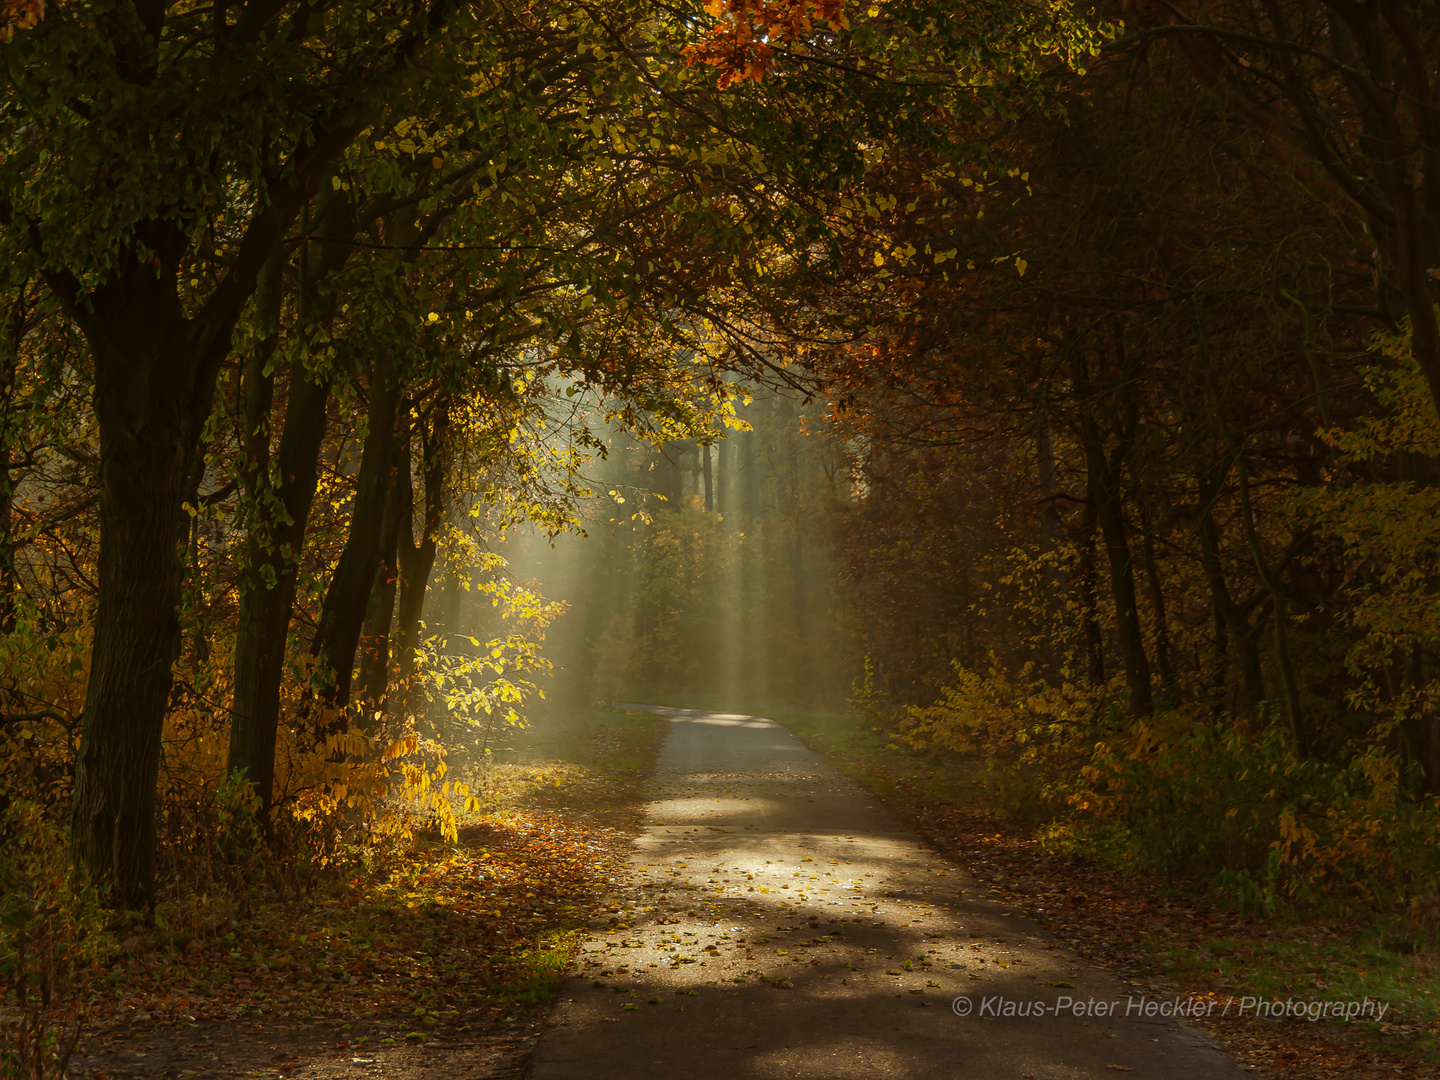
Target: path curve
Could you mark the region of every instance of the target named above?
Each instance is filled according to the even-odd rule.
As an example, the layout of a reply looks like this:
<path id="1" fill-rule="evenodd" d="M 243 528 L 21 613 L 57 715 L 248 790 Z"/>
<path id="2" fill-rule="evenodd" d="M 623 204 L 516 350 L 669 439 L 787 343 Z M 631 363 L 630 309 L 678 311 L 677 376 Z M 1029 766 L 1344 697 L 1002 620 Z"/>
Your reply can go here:
<path id="1" fill-rule="evenodd" d="M 966 870 L 928 848 L 864 792 L 771 720 L 741 715 L 625 704 L 669 717 L 670 728 L 657 762 L 628 880 L 615 881 L 612 902 L 624 921 L 597 929 L 584 945 L 583 975 L 566 981 L 530 1064 L 530 1080 L 858 1078 L 1111 1078 L 1126 1072 L 1137 1080 L 1234 1080 L 1247 1074 L 1197 1030 L 1169 1017 L 1175 999 L 1144 998 L 1062 948 L 1044 929 L 1000 903 Z"/>

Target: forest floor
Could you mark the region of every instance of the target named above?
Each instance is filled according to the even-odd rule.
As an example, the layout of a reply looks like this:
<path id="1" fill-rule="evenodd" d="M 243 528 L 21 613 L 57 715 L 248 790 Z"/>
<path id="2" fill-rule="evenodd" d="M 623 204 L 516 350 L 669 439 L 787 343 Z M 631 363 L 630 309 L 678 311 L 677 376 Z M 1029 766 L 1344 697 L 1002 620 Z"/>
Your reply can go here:
<path id="1" fill-rule="evenodd" d="M 78 1079 L 285 1077 L 307 1080 L 336 1074 L 403 1080 L 436 1074 L 460 1080 L 522 1075 L 562 977 L 573 970 L 588 928 L 629 914 L 614 894 L 641 825 L 642 791 L 667 723 L 653 715 L 596 710 L 569 714 L 520 733 L 493 772 L 484 809 L 464 821 L 458 845 L 430 842 L 380 872 L 325 884 L 301 898 L 258 900 L 252 909 L 189 940 L 163 928 L 129 937 L 92 995 L 88 1023 L 69 1073 Z M 1179 883 L 1138 880 L 1093 862 L 1046 853 L 1026 829 L 995 813 L 997 798 L 977 761 L 916 755 L 846 716 L 770 712 L 801 739 L 871 791 L 930 844 L 986 880 L 991 896 L 1038 920 L 1082 957 L 1144 992 L 1240 1000 L 1245 996 L 1302 1000 L 1371 999 L 1389 1006 L 1383 1020 L 1348 1024 L 1213 1016 L 1201 1026 L 1257 1074 L 1284 1080 L 1327 1077 L 1434 1076 L 1440 1032 L 1436 955 L 1395 951 L 1377 927 L 1356 921 L 1244 918 Z"/>
<path id="2" fill-rule="evenodd" d="M 1229 1017 L 1214 1015 L 1197 1022 L 1222 1046 L 1261 1075 L 1281 1080 L 1436 1076 L 1440 1060 L 1440 959 L 1434 950 L 1416 953 L 1390 940 L 1374 921 L 1278 916 L 1272 919 L 1243 917 L 1186 883 L 1138 879 L 1089 860 L 1049 853 L 1033 838 L 1032 831 L 997 812 L 999 801 L 978 759 L 955 756 L 944 760 L 911 751 L 850 716 L 781 712 L 766 713 L 873 793 L 937 849 L 989 881 L 991 893 L 1034 918 L 1087 960 L 1108 967 L 1136 989 L 1232 1003 Z M 1343 1023 L 1235 1015 L 1245 998 L 1285 1001 L 1370 1001 L 1388 1006 L 1383 1019 Z"/>
<path id="3" fill-rule="evenodd" d="M 449 1080 L 519 1076 L 559 980 L 570 965 L 581 929 L 604 913 L 608 879 L 620 871 L 635 830 L 639 788 L 648 775 L 665 723 L 647 714 L 579 710 L 513 734 L 489 777 L 483 809 L 463 819 L 457 845 L 426 841 L 379 872 L 326 882 L 301 897 L 256 896 L 251 910 L 187 939 L 162 926 L 128 937 L 91 995 L 87 1024 L 71 1064 L 70 1076 L 103 1079 L 286 1077 L 303 1080 L 334 1075 L 409 1080 L 442 1071 Z"/>

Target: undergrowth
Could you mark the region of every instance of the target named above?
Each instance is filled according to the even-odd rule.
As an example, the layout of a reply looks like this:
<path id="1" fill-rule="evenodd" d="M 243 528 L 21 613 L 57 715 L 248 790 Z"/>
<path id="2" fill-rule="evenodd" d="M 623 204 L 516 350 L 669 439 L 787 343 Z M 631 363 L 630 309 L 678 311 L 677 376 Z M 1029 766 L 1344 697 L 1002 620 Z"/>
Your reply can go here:
<path id="1" fill-rule="evenodd" d="M 447 781 L 464 793 L 449 819 L 437 817 L 402 787 L 367 804 L 331 789 L 288 804 L 313 807 L 321 793 L 330 801 L 317 814 L 277 814 L 267 832 L 251 788 L 233 776 L 191 787 L 172 774 L 163 789 L 159 898 L 150 912 L 104 911 L 99 897 L 72 880 L 58 807 L 12 799 L 0 820 L 0 986 L 5 994 L 0 1076 L 53 1080 L 65 1074 L 72 1051 L 139 1027 L 238 1020 L 308 1021 L 323 1018 L 370 1031 L 357 1041 L 422 1040 L 434 1025 L 467 1029 L 547 1004 L 575 952 L 575 931 L 595 915 L 625 831 L 623 815 L 658 741 L 657 719 L 646 714 L 564 713 L 515 736 L 541 742 L 540 753 L 460 756 L 454 769 L 428 773 L 434 787 Z"/>

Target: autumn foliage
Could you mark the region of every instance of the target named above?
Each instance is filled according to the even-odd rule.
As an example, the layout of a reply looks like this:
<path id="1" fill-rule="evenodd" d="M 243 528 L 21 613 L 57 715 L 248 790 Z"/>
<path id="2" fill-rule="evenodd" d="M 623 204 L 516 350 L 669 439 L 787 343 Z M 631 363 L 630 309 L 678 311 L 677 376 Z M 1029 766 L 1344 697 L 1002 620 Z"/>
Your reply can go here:
<path id="1" fill-rule="evenodd" d="M 18 31 L 26 29 L 38 23 L 45 15 L 45 0 L 5 0 L 0 5 L 0 38 L 9 39 Z"/>
<path id="2" fill-rule="evenodd" d="M 848 27 L 844 0 L 710 0 L 704 9 L 717 23 L 700 42 L 686 48 L 687 62 L 706 64 L 719 70 L 718 83 L 722 88 L 741 80 L 761 81 L 777 50 L 802 46 L 806 35 L 826 30 L 837 32 Z"/>
<path id="3" fill-rule="evenodd" d="M 916 747 L 993 755 L 1008 797 L 1048 822 L 1048 843 L 1150 873 L 1193 877 L 1243 905 L 1366 912 L 1405 921 L 1440 872 L 1440 713 L 1433 700 L 1435 567 L 1432 561 L 1437 415 L 1385 246 L 1370 255 L 1353 245 L 1370 209 L 1317 181 L 1285 126 L 1322 113 L 1345 128 L 1343 90 L 1316 76 L 1298 102 L 1269 101 L 1264 119 L 1241 108 L 1211 64 L 1228 55 L 1223 32 L 1168 41 L 1156 24 L 1146 23 L 1063 93 L 1063 123 L 1032 111 L 994 142 L 994 163 L 961 167 L 895 146 L 876 153 L 835 220 L 850 238 L 844 272 L 826 281 L 826 303 L 865 331 L 803 353 L 826 380 L 838 433 L 849 449 L 855 496 L 835 505 L 840 554 L 860 612 L 851 661 L 858 705 Z"/>

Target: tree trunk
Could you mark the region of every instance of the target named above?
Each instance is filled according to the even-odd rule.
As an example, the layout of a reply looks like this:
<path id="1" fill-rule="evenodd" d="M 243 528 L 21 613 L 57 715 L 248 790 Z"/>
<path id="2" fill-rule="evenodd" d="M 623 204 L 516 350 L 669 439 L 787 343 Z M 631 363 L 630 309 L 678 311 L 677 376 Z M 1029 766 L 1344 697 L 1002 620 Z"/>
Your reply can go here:
<path id="1" fill-rule="evenodd" d="M 728 440 L 722 439 L 716 443 L 715 482 L 715 510 L 723 515 L 730 509 L 730 493 L 726 490 L 730 480 L 730 459 L 733 454 L 733 450 L 728 449 Z"/>
<path id="2" fill-rule="evenodd" d="M 94 407 L 100 435 L 98 592 L 89 680 L 75 772 L 71 818 L 71 855 L 80 870 L 109 893 L 110 904 L 138 909 L 153 903 L 156 787 L 163 721 L 180 640 L 178 613 L 188 521 L 181 509 L 204 420 L 210 411 L 220 366 L 228 352 L 234 320 L 188 321 L 174 291 L 174 275 L 131 264 L 81 305 L 72 298 L 67 306 L 87 337 L 94 365 Z"/>
<path id="3" fill-rule="evenodd" d="M 1088 679 L 1092 687 L 1102 687 L 1106 681 L 1103 635 L 1099 623 L 1097 607 L 1098 599 L 1098 571 L 1095 539 L 1096 527 L 1096 511 L 1093 503 L 1087 501 L 1082 519 L 1079 566 L 1077 576 L 1081 626 L 1081 637 L 1085 655 Z"/>
<path id="4" fill-rule="evenodd" d="M 1117 444 L 1109 454 L 1095 417 L 1095 398 L 1083 348 L 1073 348 L 1071 355 L 1072 376 L 1079 401 L 1078 428 L 1086 463 L 1087 501 L 1093 509 L 1106 549 L 1112 598 L 1115 606 L 1118 644 L 1125 669 L 1131 715 L 1144 716 L 1153 712 L 1151 673 L 1140 625 L 1133 564 L 1124 512 L 1123 479 L 1138 420 L 1132 392 L 1122 389 L 1123 415 Z M 1126 387 L 1135 374 L 1128 370 L 1121 326 L 1115 323 L 1115 348 Z"/>
<path id="5" fill-rule="evenodd" d="M 1209 504 L 1211 500 L 1206 485 L 1202 482 L 1201 489 L 1202 509 L 1197 525 L 1200 543 L 1202 565 L 1211 590 L 1217 616 L 1236 644 L 1241 672 L 1242 709 L 1252 713 L 1264 699 L 1264 682 L 1259 652 L 1249 620 L 1233 598 L 1224 575 L 1219 555 L 1218 533 Z"/>
<path id="6" fill-rule="evenodd" d="M 1155 536 L 1150 515 L 1148 499 L 1142 489 L 1139 500 L 1146 579 L 1155 621 L 1155 654 L 1168 704 L 1173 705 L 1179 702 L 1179 691 L 1169 630 L 1165 598 L 1159 570 L 1155 544 Z"/>
<path id="7" fill-rule="evenodd" d="M 9 460 L 16 439 L 15 384 L 19 366 L 19 353 L 25 334 L 25 302 L 22 288 L 14 303 L 13 314 L 2 329 L 4 338 L 0 340 L 0 407 L 3 411 L 0 432 L 0 634 L 13 632 L 16 622 L 16 597 L 17 581 L 15 572 L 16 542 L 13 517 L 15 476 Z"/>
<path id="8" fill-rule="evenodd" d="M 792 589 L 793 657 L 792 685 L 798 701 L 802 698 L 810 683 L 810 629 L 808 615 L 803 536 L 802 468 L 800 459 L 798 439 L 793 429 L 795 410 L 787 399 L 784 415 L 787 425 L 787 480 L 790 523 L 789 558 Z"/>
<path id="9" fill-rule="evenodd" d="M 1276 664 L 1279 670 L 1286 713 L 1296 755 L 1303 758 L 1309 756 L 1311 751 L 1308 724 L 1302 708 L 1298 678 L 1289 649 L 1287 600 L 1280 581 L 1266 560 L 1260 541 L 1249 486 L 1248 470 L 1244 456 L 1244 442 L 1232 433 L 1225 415 L 1203 325 L 1197 327 L 1197 356 L 1203 366 L 1205 380 L 1220 437 L 1228 452 L 1237 476 L 1237 490 L 1242 527 L 1259 579 L 1271 597 Z"/>
<path id="10" fill-rule="evenodd" d="M 715 511 L 714 482 L 713 477 L 711 455 L 711 446 L 707 443 L 701 443 L 698 448 L 701 458 L 704 488 L 705 508 L 708 514 Z"/>
<path id="11" fill-rule="evenodd" d="M 683 449 L 683 443 L 675 442 L 666 442 L 660 449 L 656 466 L 661 474 L 656 485 L 658 492 L 662 497 L 661 508 L 678 510 L 683 496 L 683 476 L 680 464 L 680 455 Z"/>
<path id="12" fill-rule="evenodd" d="M 378 725 L 378 714 L 386 711 L 389 684 L 391 628 L 394 617 L 397 586 L 397 549 L 403 514 L 410 510 L 409 488 L 408 447 L 396 446 L 394 456 L 405 460 L 403 479 L 407 490 L 405 498 L 400 495 L 401 469 L 397 466 L 389 479 L 389 493 L 382 519 L 380 542 L 380 555 L 364 617 L 359 645 L 359 664 L 360 680 L 358 696 L 362 709 L 362 727 L 372 732 Z"/>
<path id="13" fill-rule="evenodd" d="M 261 820 L 268 825 L 273 798 L 274 765 L 285 657 L 309 515 L 317 488 L 332 378 L 312 376 L 302 356 L 292 363 L 282 432 L 272 463 L 270 419 L 273 381 L 263 374 L 279 341 L 284 266 L 276 257 L 260 277 L 258 313 L 267 327 L 267 336 L 247 364 L 242 400 L 248 467 L 242 476 L 255 517 L 248 532 L 233 663 L 234 685 L 227 769 L 244 771 L 261 801 Z M 352 250 L 342 239 L 353 235 L 355 224 L 352 204 L 338 196 L 321 214 L 320 231 L 333 239 L 300 249 L 299 335 L 332 319 L 335 299 L 321 296 L 320 284 L 344 267 Z"/>
<path id="14" fill-rule="evenodd" d="M 1123 460 L 1108 459 L 1096 424 L 1088 412 L 1081 417 L 1081 434 L 1086 456 L 1089 501 L 1094 505 L 1096 517 L 1106 550 L 1111 590 L 1116 610 L 1117 636 L 1130 697 L 1130 712 L 1136 716 L 1149 715 L 1153 710 L 1151 675 L 1140 625 L 1132 559 L 1123 512 L 1123 498 L 1120 484 Z"/>
<path id="15" fill-rule="evenodd" d="M 1060 493 L 1057 482 L 1052 433 L 1047 423 L 1041 430 L 1037 440 L 1038 478 L 1041 495 L 1041 514 L 1042 534 L 1045 553 L 1056 560 L 1046 567 L 1044 604 L 1050 633 L 1059 633 L 1065 621 L 1065 594 L 1068 586 L 1064 567 L 1058 556 L 1062 546 L 1063 527 L 1057 505 Z M 1052 679 L 1060 677 L 1060 657 L 1051 653 L 1044 662 L 1044 669 Z"/>
<path id="16" fill-rule="evenodd" d="M 180 637 L 177 615 L 182 569 L 179 548 L 185 533 L 178 519 L 192 441 L 176 426 L 112 417 L 102 423 L 101 539 L 99 561 L 99 596 L 81 740 L 77 757 L 72 818 L 72 855 L 98 885 L 111 887 L 111 903 L 138 909 L 153 900 L 154 816 L 161 733 Z"/>
<path id="17" fill-rule="evenodd" d="M 1247 468 L 1242 456 L 1236 460 L 1242 521 L 1248 544 L 1260 578 L 1271 597 L 1276 663 L 1280 673 L 1286 711 L 1296 754 L 1303 758 L 1311 755 L 1308 725 L 1302 706 L 1299 683 L 1288 643 L 1288 602 L 1279 579 L 1266 560 L 1260 542 L 1249 491 Z"/>
<path id="18" fill-rule="evenodd" d="M 413 539 L 413 491 L 408 458 L 400 482 L 406 497 L 406 511 L 399 539 L 400 599 L 396 630 L 397 680 L 406 689 L 414 673 L 416 651 L 420 642 L 420 626 L 427 589 L 436 559 L 440 529 L 444 520 L 444 488 L 449 429 L 449 398 L 442 398 L 436 405 L 431 422 L 422 434 L 422 463 L 425 508 L 418 542 Z"/>
<path id="19" fill-rule="evenodd" d="M 368 429 L 362 452 L 346 543 L 324 598 L 318 625 L 310 650 L 316 659 L 320 701 L 332 708 L 349 704 L 355 655 L 376 569 L 381 559 L 381 534 L 390 481 L 398 393 L 392 356 L 384 351 L 373 362 L 369 388 Z"/>
<path id="20" fill-rule="evenodd" d="M 747 531 L 753 532 L 757 529 L 760 515 L 760 464 L 754 446 L 759 435 L 752 430 L 743 434 L 744 458 L 743 466 Z"/>
<path id="21" fill-rule="evenodd" d="M 201 224 L 183 205 L 171 209 L 172 219 L 142 219 L 98 286 L 91 288 L 77 276 L 97 270 L 50 265 L 43 272 L 47 283 L 87 340 L 93 367 L 93 400 L 100 438 L 98 587 L 90 672 L 75 771 L 70 827 L 70 855 L 80 873 L 111 892 L 108 902 L 135 907 L 153 902 L 156 785 L 163 723 L 179 641 L 178 607 L 184 566 L 180 546 L 186 536 L 182 506 L 206 418 L 212 408 L 220 368 L 229 354 L 236 322 L 254 292 L 261 270 L 324 175 L 366 121 L 353 115 L 346 126 L 315 129 L 316 139 L 265 192 L 214 289 L 192 317 L 177 292 L 184 262 Z"/>

